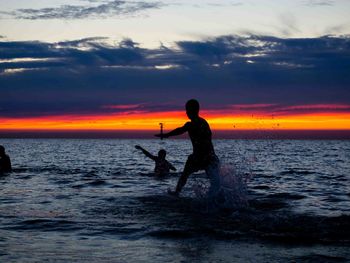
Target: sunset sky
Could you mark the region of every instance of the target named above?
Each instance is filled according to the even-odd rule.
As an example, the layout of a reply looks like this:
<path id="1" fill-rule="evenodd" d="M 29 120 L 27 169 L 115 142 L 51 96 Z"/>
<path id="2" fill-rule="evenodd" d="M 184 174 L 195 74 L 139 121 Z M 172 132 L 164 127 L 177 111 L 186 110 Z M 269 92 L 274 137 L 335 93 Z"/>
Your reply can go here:
<path id="1" fill-rule="evenodd" d="M 187 121 L 183 106 L 188 99 L 195 98 L 200 101 L 203 115 L 214 130 L 350 130 L 350 0 L 299 0 L 195 1 L 191 0 L 129 1 L 100 0 L 13 0 L 0 2 L 0 131 L 37 130 L 157 130 L 161 121 L 165 124 L 165 129 L 172 129 Z"/>

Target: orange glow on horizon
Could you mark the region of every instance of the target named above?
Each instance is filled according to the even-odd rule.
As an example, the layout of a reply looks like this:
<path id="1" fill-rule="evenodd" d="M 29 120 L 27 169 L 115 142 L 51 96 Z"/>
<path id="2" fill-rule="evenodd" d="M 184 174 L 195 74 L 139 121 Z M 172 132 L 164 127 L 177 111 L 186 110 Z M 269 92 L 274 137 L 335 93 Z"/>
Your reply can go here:
<path id="1" fill-rule="evenodd" d="M 102 115 L 69 115 L 38 117 L 22 118 L 0 118 L 0 130 L 157 130 L 160 122 L 165 123 L 165 131 L 181 126 L 189 120 L 183 111 L 172 111 L 170 112 L 153 113 L 145 112 L 137 112 Z M 288 130 L 350 130 L 350 112 L 329 113 L 295 114 L 280 116 L 273 116 L 262 113 L 260 114 L 233 114 L 217 111 L 201 111 L 201 116 L 207 120 L 213 130 L 269 130 L 273 129 Z"/>

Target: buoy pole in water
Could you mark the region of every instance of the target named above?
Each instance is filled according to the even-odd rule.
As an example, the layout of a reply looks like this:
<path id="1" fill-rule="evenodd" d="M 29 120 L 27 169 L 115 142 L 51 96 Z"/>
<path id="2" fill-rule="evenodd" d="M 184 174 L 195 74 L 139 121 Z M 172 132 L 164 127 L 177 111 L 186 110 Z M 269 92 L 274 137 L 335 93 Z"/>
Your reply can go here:
<path id="1" fill-rule="evenodd" d="M 161 136 L 160 137 L 162 141 L 163 139 L 163 123 L 159 123 L 160 127 L 160 132 Z"/>

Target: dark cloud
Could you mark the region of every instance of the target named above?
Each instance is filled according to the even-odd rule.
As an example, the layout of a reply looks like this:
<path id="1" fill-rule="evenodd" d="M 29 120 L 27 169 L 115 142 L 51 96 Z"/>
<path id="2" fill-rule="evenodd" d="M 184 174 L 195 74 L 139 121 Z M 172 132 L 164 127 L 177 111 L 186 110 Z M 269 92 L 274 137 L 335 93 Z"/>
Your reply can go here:
<path id="1" fill-rule="evenodd" d="M 95 18 L 106 18 L 115 17 L 132 16 L 137 15 L 142 12 L 146 10 L 159 8 L 165 4 L 158 2 L 132 1 L 120 1 L 116 0 L 112 1 L 86 1 L 91 3 L 90 4 L 84 5 L 64 5 L 57 7 L 51 7 L 36 9 L 18 9 L 12 12 L 2 12 L 3 15 L 13 17 L 19 19 L 27 19 L 31 20 L 44 19 L 72 19 Z"/>
<path id="2" fill-rule="evenodd" d="M 328 105 L 337 104 L 348 105 L 350 101 L 350 38 L 325 36 L 317 38 L 280 38 L 268 36 L 251 35 L 246 37 L 238 36 L 224 36 L 203 41 L 179 41 L 176 48 L 161 47 L 154 49 L 142 48 L 130 39 L 125 39 L 115 46 L 107 45 L 104 38 L 91 38 L 57 43 L 0 41 L 0 117 L 9 116 L 34 116 L 56 114 L 83 114 L 116 112 L 133 110 L 142 111 L 174 110 L 183 108 L 183 103 L 189 98 L 198 98 L 206 109 L 228 109 L 233 105 L 250 104 L 275 105 L 267 109 L 273 112 L 286 112 L 302 110 L 298 105 Z M 130 110 L 130 105 L 139 105 L 134 107 Z"/>

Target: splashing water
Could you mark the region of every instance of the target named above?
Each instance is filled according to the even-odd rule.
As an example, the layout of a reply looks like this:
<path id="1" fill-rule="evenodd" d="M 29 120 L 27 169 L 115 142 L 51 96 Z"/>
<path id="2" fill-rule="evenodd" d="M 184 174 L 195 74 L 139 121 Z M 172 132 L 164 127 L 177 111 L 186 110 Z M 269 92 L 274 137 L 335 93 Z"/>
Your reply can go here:
<path id="1" fill-rule="evenodd" d="M 249 165 L 233 165 L 225 163 L 219 163 L 219 169 L 211 176 L 218 176 L 217 180 L 219 183 L 219 185 L 214 193 L 209 194 L 211 187 L 210 183 L 208 179 L 204 180 L 201 178 L 195 178 L 192 189 L 197 199 L 208 199 L 208 207 L 210 210 L 225 209 L 234 210 L 244 208 L 248 206 L 247 187 L 247 183 L 253 176 Z"/>

